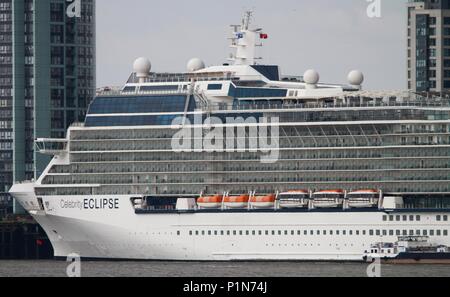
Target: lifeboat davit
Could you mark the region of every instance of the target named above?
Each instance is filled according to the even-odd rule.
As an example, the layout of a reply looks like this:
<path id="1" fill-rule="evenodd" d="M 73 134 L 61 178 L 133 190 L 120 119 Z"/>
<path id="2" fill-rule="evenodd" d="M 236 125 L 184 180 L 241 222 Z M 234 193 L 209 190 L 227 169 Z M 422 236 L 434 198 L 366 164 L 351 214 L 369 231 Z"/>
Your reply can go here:
<path id="1" fill-rule="evenodd" d="M 250 199 L 250 205 L 254 208 L 273 208 L 276 200 L 276 195 L 272 194 L 271 195 L 263 196 L 255 196 Z"/>
<path id="2" fill-rule="evenodd" d="M 217 195 L 215 196 L 201 197 L 197 199 L 197 204 L 200 208 L 211 209 L 216 209 L 221 208 L 222 204 L 222 197 L 221 195 Z"/>
<path id="3" fill-rule="evenodd" d="M 224 198 L 224 205 L 229 208 L 244 208 L 248 207 L 249 197 L 249 195 L 242 195 L 240 196 L 228 196 Z"/>

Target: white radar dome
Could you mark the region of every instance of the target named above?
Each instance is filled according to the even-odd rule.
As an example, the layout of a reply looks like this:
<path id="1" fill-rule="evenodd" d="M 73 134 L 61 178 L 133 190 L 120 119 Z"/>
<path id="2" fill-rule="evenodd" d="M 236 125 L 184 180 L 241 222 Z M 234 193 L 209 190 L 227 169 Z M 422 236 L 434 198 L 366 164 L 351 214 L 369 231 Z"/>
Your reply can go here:
<path id="1" fill-rule="evenodd" d="M 358 70 L 354 70 L 349 73 L 347 79 L 348 77 L 348 82 L 352 85 L 361 85 L 364 81 L 364 76 L 362 72 Z"/>
<path id="2" fill-rule="evenodd" d="M 149 75 L 152 66 L 150 60 L 146 58 L 142 57 L 136 59 L 133 65 L 134 71 L 136 73 L 137 77 L 146 77 Z"/>
<path id="3" fill-rule="evenodd" d="M 305 83 L 309 84 L 314 85 L 318 83 L 320 79 L 319 73 L 317 71 L 310 69 L 305 72 L 303 78 L 305 82 Z"/>
<path id="4" fill-rule="evenodd" d="M 190 59 L 187 65 L 187 70 L 190 72 L 194 72 L 205 68 L 205 64 L 201 59 L 197 58 Z"/>

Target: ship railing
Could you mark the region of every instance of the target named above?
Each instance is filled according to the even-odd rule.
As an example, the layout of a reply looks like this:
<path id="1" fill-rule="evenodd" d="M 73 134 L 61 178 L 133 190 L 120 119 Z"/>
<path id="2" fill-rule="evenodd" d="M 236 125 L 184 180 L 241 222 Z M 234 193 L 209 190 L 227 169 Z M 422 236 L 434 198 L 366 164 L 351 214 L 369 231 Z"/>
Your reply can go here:
<path id="1" fill-rule="evenodd" d="M 392 108 L 401 107 L 438 108 L 450 108 L 450 101 L 424 102 L 416 102 L 412 101 L 404 102 L 387 103 L 383 102 L 358 104 L 352 103 L 347 104 L 343 103 L 315 103 L 311 104 L 301 103 L 271 103 L 270 100 L 266 103 L 260 104 L 234 104 L 233 106 L 221 104 L 214 104 L 209 106 L 214 110 L 266 110 L 275 109 L 273 110 L 282 109 L 326 109 L 349 108 Z M 280 98 L 273 98 L 273 100 L 280 100 Z"/>

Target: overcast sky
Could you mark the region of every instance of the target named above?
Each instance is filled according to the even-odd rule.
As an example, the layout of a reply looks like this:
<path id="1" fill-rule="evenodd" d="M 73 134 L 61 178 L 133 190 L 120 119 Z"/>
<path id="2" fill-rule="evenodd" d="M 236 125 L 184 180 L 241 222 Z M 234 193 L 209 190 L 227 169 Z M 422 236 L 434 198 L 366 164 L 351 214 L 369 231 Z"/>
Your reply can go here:
<path id="1" fill-rule="evenodd" d="M 369 2 L 364 0 L 175 0 L 97 0 L 97 86 L 121 85 L 125 82 L 132 70 L 132 64 L 135 58 L 142 56 L 150 58 L 155 72 L 185 71 L 187 61 L 193 57 L 200 57 L 208 66 L 225 63 L 230 52 L 228 45 L 229 24 L 240 23 L 242 13 L 245 9 L 253 8 L 255 12 L 254 23 L 255 27 L 262 27 L 270 36 L 260 54 L 264 57 L 263 63 L 280 65 L 282 73 L 288 75 L 302 75 L 305 70 L 312 68 L 320 72 L 322 82 L 337 83 L 346 83 L 347 73 L 353 69 L 359 69 L 366 75 L 365 88 L 389 90 L 406 88 L 406 0 L 381 0 L 381 18 L 368 18 L 366 11 Z"/>

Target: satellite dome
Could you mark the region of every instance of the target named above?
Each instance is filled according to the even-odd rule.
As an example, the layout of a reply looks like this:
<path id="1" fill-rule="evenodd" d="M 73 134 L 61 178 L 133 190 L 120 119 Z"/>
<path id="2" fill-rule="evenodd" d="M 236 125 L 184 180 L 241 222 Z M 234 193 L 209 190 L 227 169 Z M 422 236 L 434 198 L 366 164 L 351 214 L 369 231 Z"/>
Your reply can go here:
<path id="1" fill-rule="evenodd" d="M 205 68 L 205 64 L 201 59 L 197 58 L 190 59 L 187 65 L 187 70 L 190 72 L 194 72 Z"/>
<path id="2" fill-rule="evenodd" d="M 152 66 L 150 60 L 146 58 L 142 57 L 136 59 L 133 65 L 134 71 L 136 73 L 137 77 L 147 77 L 149 74 Z"/>
<path id="3" fill-rule="evenodd" d="M 357 70 L 352 70 L 348 75 L 348 82 L 352 85 L 356 85 L 354 86 L 360 85 L 362 84 L 364 80 L 364 76 L 362 72 Z"/>
<path id="4" fill-rule="evenodd" d="M 306 84 L 314 85 L 318 83 L 320 79 L 319 73 L 317 71 L 310 69 L 305 72 L 303 78 Z"/>

